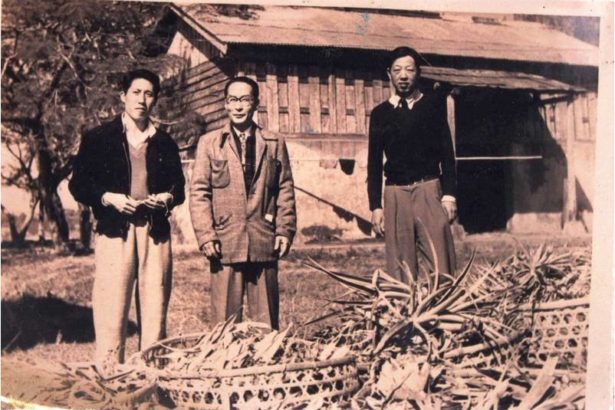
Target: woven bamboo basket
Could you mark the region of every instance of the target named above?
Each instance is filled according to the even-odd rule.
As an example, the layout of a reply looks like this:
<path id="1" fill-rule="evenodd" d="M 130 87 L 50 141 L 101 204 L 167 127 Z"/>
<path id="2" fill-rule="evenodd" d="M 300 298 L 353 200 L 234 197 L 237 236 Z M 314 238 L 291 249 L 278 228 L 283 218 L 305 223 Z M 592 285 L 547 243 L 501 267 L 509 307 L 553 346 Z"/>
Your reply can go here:
<path id="1" fill-rule="evenodd" d="M 442 358 L 449 360 L 462 368 L 472 367 L 475 368 L 481 368 L 497 366 L 510 360 L 514 357 L 516 352 L 521 348 L 520 343 L 522 340 L 523 334 L 519 332 L 515 332 L 498 341 L 494 341 L 487 343 L 483 340 L 477 340 L 476 343 L 457 347 L 449 350 L 444 354 Z M 360 370 L 364 371 L 368 371 L 373 362 L 372 357 L 368 354 L 361 354 L 361 351 L 354 346 L 350 349 L 357 355 L 357 364 Z M 373 347 L 372 343 L 373 332 L 364 331 L 364 338 L 355 346 L 366 346 L 367 352 L 371 351 Z M 414 359 L 418 363 L 426 362 L 430 360 L 428 354 L 417 354 Z"/>
<path id="2" fill-rule="evenodd" d="M 562 300 L 541 303 L 534 307 L 526 305 L 523 309 L 527 317 L 532 323 L 532 334 L 527 355 L 528 364 L 543 365 L 551 356 L 559 356 L 558 367 L 571 368 L 577 368 L 584 371 L 586 367 L 589 324 L 589 298 Z"/>
<path id="3" fill-rule="evenodd" d="M 460 347 L 456 349 L 452 349 L 444 354 L 444 358 L 451 360 L 460 367 L 465 368 L 470 367 L 477 368 L 481 368 L 497 366 L 507 362 L 512 359 L 517 349 L 522 336 L 522 333 L 515 333 L 498 342 L 493 342 L 488 344 L 482 343 Z"/>
<path id="4" fill-rule="evenodd" d="M 157 343 L 139 354 L 147 366 L 156 369 L 159 386 L 178 408 L 210 409 L 229 408 L 292 408 L 321 399 L 323 403 L 339 403 L 348 400 L 359 387 L 356 364 L 353 355 L 335 360 L 251 367 L 238 369 L 200 369 L 198 373 L 190 374 L 180 374 L 164 371 L 169 361 L 163 357 L 173 349 L 186 349 L 194 345 L 202 334 L 167 339 Z"/>

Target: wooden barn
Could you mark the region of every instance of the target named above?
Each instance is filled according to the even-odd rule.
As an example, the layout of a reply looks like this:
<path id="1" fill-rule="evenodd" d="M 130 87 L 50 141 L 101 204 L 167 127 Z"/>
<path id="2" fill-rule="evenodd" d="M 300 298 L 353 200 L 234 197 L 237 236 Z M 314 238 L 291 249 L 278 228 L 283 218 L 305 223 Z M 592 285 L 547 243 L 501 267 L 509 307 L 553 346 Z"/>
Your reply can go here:
<path id="1" fill-rule="evenodd" d="M 249 6 L 229 10 L 209 5 L 172 5 L 157 29 L 165 44 L 165 52 L 186 58 L 187 66 L 178 83 L 177 98 L 203 116 L 208 131 L 221 127 L 225 120 L 223 89 L 228 77 L 247 74 L 259 83 L 261 100 L 256 119 L 260 126 L 286 134 L 295 177 L 300 237 L 305 240 L 325 236 L 360 238 L 370 235 L 366 183 L 367 133 L 371 109 L 391 95 L 384 65 L 386 52 L 402 44 L 416 48 L 424 57 L 423 87 L 437 88 L 447 95 L 448 119 L 457 156 L 459 225 L 468 233 L 507 230 L 513 232 L 590 232 L 591 228 L 598 64 L 598 48 L 537 23 L 517 21 L 510 16 L 474 16 L 457 14 L 360 10 L 271 6 Z M 187 238 L 192 234 L 187 210 L 181 208 L 174 218 Z M 189 177 L 194 139 L 182 141 Z"/>

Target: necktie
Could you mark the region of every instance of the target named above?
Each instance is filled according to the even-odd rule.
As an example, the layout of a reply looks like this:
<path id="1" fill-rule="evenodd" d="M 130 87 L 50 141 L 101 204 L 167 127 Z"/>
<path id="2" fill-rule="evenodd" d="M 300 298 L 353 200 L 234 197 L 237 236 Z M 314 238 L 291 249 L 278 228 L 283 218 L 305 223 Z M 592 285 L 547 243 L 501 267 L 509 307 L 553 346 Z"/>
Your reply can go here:
<path id="1" fill-rule="evenodd" d="M 408 108 L 408 104 L 406 99 L 401 97 L 399 107 L 404 110 L 407 110 Z"/>
<path id="2" fill-rule="evenodd" d="M 247 137 L 246 133 L 240 133 L 239 136 L 241 154 L 241 158 L 242 168 L 243 166 L 245 172 L 246 160 L 246 143 Z"/>

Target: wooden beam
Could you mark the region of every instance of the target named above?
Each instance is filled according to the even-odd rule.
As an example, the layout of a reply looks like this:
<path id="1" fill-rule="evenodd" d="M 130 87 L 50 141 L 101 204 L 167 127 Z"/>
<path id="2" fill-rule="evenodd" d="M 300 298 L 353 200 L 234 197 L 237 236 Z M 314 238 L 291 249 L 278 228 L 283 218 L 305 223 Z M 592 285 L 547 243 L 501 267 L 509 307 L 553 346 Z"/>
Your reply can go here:
<path id="1" fill-rule="evenodd" d="M 279 132 L 279 106 L 278 87 L 276 66 L 270 63 L 266 63 L 266 98 L 268 122 L 268 129 L 275 132 Z"/>
<path id="2" fill-rule="evenodd" d="M 289 64 L 288 81 L 288 90 L 289 124 L 289 128 L 290 132 L 300 132 L 301 128 L 300 117 L 300 104 L 299 87 L 298 68 L 296 64 Z"/>
<path id="3" fill-rule="evenodd" d="M 389 96 L 385 97 L 383 94 L 382 81 L 378 76 L 375 76 L 372 82 L 373 93 L 374 105 L 372 106 L 376 106 L 385 100 Z"/>
<path id="4" fill-rule="evenodd" d="M 478 156 L 460 157 L 456 157 L 456 161 L 486 161 L 484 160 L 493 161 L 516 160 L 539 160 L 543 159 L 543 155 L 529 155 L 525 156 Z"/>
<path id="5" fill-rule="evenodd" d="M 347 134 L 327 133 L 323 133 L 316 135 L 309 133 L 294 133 L 285 135 L 285 140 L 292 140 L 297 142 L 301 142 L 303 140 L 307 141 L 314 142 L 318 141 L 326 143 L 333 142 L 345 142 L 360 143 L 367 144 L 368 140 L 366 135 L 360 134 Z"/>
<path id="6" fill-rule="evenodd" d="M 328 77 L 328 97 L 329 119 L 329 131 L 333 133 L 337 132 L 337 112 L 338 108 L 336 105 L 337 96 L 336 98 L 336 79 L 333 68 L 330 66 L 329 71 L 330 73 Z"/>
<path id="7" fill-rule="evenodd" d="M 564 126 L 566 143 L 565 153 L 566 157 L 566 176 L 564 189 L 565 195 L 563 214 L 564 227 L 569 223 L 575 221 L 577 217 L 576 176 L 575 167 L 575 152 L 574 148 L 575 140 L 575 123 L 574 102 L 566 102 L 565 112 L 566 118 L 562 122 Z"/>
<path id="8" fill-rule="evenodd" d="M 319 66 L 309 66 L 309 76 L 308 80 L 309 84 L 309 119 L 310 131 L 314 133 L 319 133 L 322 131 L 321 112 L 320 84 L 319 71 Z"/>
<path id="9" fill-rule="evenodd" d="M 256 82 L 257 82 L 257 86 L 258 85 L 256 73 L 256 64 L 253 62 L 245 62 L 243 65 L 244 75 Z M 259 121 L 259 115 L 258 110 L 255 110 L 253 114 L 253 121 L 260 126 L 264 125 Z M 259 87 L 259 93 L 261 92 L 260 85 Z"/>
<path id="10" fill-rule="evenodd" d="M 336 98 L 335 102 L 337 118 L 337 132 L 346 133 L 346 88 L 344 74 L 343 70 L 335 70 L 335 80 Z"/>
<path id="11" fill-rule="evenodd" d="M 452 94 L 448 94 L 446 98 L 447 110 L 447 118 L 448 124 L 450 131 L 452 143 L 454 154 L 456 157 L 456 131 L 455 108 L 455 102 L 454 98 Z"/>
<path id="12" fill-rule="evenodd" d="M 356 132 L 360 134 L 366 134 L 366 117 L 365 96 L 365 92 L 364 81 L 359 74 L 355 80 L 355 103 L 356 111 L 355 109 L 356 121 Z"/>

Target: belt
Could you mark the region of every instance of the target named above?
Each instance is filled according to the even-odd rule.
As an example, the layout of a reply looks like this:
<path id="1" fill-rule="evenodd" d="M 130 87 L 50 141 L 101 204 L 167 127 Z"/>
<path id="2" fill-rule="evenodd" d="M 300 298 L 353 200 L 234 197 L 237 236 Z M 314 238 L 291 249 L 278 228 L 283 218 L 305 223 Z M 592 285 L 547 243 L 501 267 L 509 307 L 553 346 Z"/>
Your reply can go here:
<path id="1" fill-rule="evenodd" d="M 403 183 L 386 181 L 384 185 L 393 186 L 412 186 L 431 181 L 435 180 L 440 178 L 437 176 L 433 176 L 429 175 L 431 176 L 425 176 L 418 179 L 414 179 L 405 181 Z"/>

